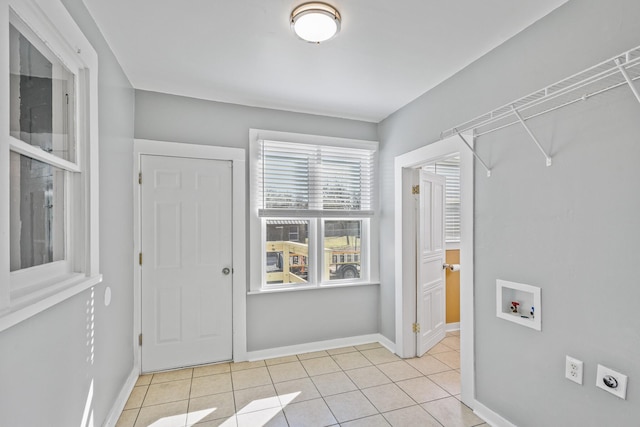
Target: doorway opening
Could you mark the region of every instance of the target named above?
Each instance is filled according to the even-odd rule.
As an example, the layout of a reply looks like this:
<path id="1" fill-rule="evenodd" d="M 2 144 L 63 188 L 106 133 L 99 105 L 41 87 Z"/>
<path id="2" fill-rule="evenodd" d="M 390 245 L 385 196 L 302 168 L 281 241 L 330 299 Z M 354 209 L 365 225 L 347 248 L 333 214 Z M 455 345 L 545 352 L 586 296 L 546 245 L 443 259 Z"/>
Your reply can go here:
<path id="1" fill-rule="evenodd" d="M 444 241 L 445 259 L 443 268 L 445 275 L 445 328 L 446 332 L 459 331 L 460 327 L 460 223 L 460 153 L 456 153 L 440 159 L 432 161 L 420 168 L 428 173 L 444 177 L 446 181 L 444 209 Z"/>
<path id="2" fill-rule="evenodd" d="M 415 242 L 416 224 L 415 201 L 412 205 L 407 194 L 411 194 L 413 177 L 416 171 L 435 163 L 459 154 L 460 162 L 460 221 L 459 225 L 460 240 L 457 246 L 450 244 L 448 249 L 459 251 L 459 259 L 451 257 L 445 264 L 459 264 L 460 289 L 459 315 L 462 401 L 473 409 L 475 401 L 473 340 L 474 338 L 473 319 L 473 210 L 474 166 L 472 153 L 464 144 L 461 139 L 456 136 L 420 148 L 396 157 L 394 166 L 395 180 L 395 237 L 396 259 L 395 269 L 396 297 L 396 353 L 402 357 L 415 357 L 418 351 L 414 326 L 417 316 L 417 269 L 418 265 Z M 473 135 L 462 135 L 469 141 L 473 141 Z M 456 328 L 455 322 L 451 322 L 450 329 Z"/>

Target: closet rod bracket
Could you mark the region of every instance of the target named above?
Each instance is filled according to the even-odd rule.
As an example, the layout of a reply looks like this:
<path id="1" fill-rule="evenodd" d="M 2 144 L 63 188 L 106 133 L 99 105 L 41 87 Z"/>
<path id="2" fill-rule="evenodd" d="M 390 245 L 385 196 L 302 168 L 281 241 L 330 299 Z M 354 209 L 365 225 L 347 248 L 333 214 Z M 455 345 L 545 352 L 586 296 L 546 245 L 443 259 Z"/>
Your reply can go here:
<path id="1" fill-rule="evenodd" d="M 491 177 L 491 170 L 486 164 L 479 156 L 475 150 L 474 149 L 460 133 L 457 129 L 454 129 L 456 135 L 460 138 L 473 154 L 475 157 L 479 162 L 484 167 L 486 171 L 487 177 Z"/>
<path id="2" fill-rule="evenodd" d="M 615 58 L 614 62 L 622 75 L 626 81 L 628 85 L 638 101 L 639 103 L 640 101 L 640 94 L 637 89 L 624 66 L 622 64 L 620 60 L 620 58 Z"/>
<path id="3" fill-rule="evenodd" d="M 552 158 L 548 155 L 546 153 L 543 148 L 522 117 L 515 107 L 512 104 L 511 108 L 513 113 L 525 129 L 538 148 L 544 156 L 546 160 L 546 166 L 548 167 L 552 165 Z"/>

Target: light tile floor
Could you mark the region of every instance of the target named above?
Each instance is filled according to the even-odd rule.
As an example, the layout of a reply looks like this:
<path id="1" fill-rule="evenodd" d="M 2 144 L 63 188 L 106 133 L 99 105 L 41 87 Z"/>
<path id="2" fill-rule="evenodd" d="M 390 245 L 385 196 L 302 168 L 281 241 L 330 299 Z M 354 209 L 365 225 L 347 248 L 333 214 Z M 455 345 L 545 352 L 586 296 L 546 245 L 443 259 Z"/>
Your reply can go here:
<path id="1" fill-rule="evenodd" d="M 460 401 L 460 373 L 459 332 L 449 332 L 446 337 L 422 358 L 401 359 L 377 343 L 252 362 L 218 364 L 146 375 L 139 377 L 116 427 L 262 427 L 341 426 L 345 427 L 410 426 L 459 427 L 488 426 Z"/>

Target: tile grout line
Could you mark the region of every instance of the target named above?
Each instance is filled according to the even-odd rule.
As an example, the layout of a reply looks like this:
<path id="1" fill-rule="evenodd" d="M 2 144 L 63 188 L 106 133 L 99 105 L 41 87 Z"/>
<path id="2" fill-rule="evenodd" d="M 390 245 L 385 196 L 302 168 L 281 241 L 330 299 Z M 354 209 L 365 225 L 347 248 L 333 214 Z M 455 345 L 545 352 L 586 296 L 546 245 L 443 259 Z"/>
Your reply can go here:
<path id="1" fill-rule="evenodd" d="M 283 418 L 284 416 L 285 423 L 289 426 L 291 425 L 290 424 L 288 420 L 282 404 L 282 400 L 280 399 L 280 395 L 277 390 L 275 384 L 276 384 L 273 380 L 273 378 L 269 369 L 269 367 L 267 364 L 267 371 L 277 398 L 278 398 L 279 406 L 279 412 L 282 413 Z M 304 370 L 304 366 L 302 364 L 302 363 L 298 362 L 303 368 Z M 266 361 L 265 364 L 266 366 Z"/>
<path id="2" fill-rule="evenodd" d="M 444 425 L 430 412 L 412 397 L 407 394 L 397 383 L 398 382 L 393 380 L 387 376 L 393 384 L 397 387 L 416 404 L 411 406 L 417 406 L 424 411 L 430 416 L 441 426 Z M 424 403 L 434 402 L 438 400 L 447 399 L 454 396 L 448 391 L 432 380 L 425 374 L 419 371 L 421 377 L 414 377 L 417 378 L 424 378 L 434 382 L 434 384 L 448 394 L 448 396 L 441 398 L 432 400 Z M 404 408 L 400 408 L 382 413 L 381 414 L 385 419 L 388 423 L 388 419 L 383 414 L 388 413 L 398 410 L 404 409 L 409 407 Z M 455 369 L 445 363 L 441 361 L 444 364 L 451 369 L 441 372 L 448 372 Z M 378 365 L 386 364 L 395 362 L 384 362 L 379 364 L 374 364 L 374 366 L 378 367 Z M 384 375 L 387 375 L 383 371 L 378 368 Z M 417 370 L 416 368 L 407 363 L 408 365 Z M 443 346 L 448 347 L 444 343 Z M 400 359 L 400 360 L 404 361 L 404 359 Z M 434 355 L 429 355 L 432 357 Z M 437 361 L 438 359 L 434 357 Z M 425 354 L 428 355 L 428 353 Z"/>
<path id="3" fill-rule="evenodd" d="M 372 407 L 376 410 L 377 414 L 371 415 L 372 416 L 377 415 L 381 415 L 386 421 L 386 419 L 383 414 L 380 410 L 369 398 L 356 383 L 352 381 L 347 372 L 349 370 L 344 370 L 338 363 L 338 365 L 342 370 L 342 371 L 350 380 L 356 387 L 357 389 L 364 398 L 370 403 Z M 389 377 L 378 367 L 378 364 L 376 364 L 364 354 L 363 354 L 361 350 L 356 349 L 359 354 L 363 357 L 370 363 L 372 367 L 374 367 L 380 371 L 382 375 L 390 381 L 404 393 L 404 391 Z M 352 420 L 348 420 L 344 422 L 350 422 L 359 419 L 363 419 L 368 417 L 361 417 Z M 407 395 L 412 401 L 417 404 L 411 397 Z M 325 399 L 325 402 L 329 408 L 331 411 L 331 409 Z M 371 388 L 378 387 L 376 386 L 372 386 Z M 366 366 L 362 368 L 366 368 L 368 366 Z M 353 368 L 356 369 L 360 369 L 358 368 Z M 392 363 L 394 362 L 390 362 L 388 363 Z M 383 364 L 385 363 L 381 363 L 379 364 Z M 400 409 L 402 408 L 397 408 Z M 334 417 L 335 419 L 335 414 Z"/>
<path id="4" fill-rule="evenodd" d="M 135 419 L 133 423 L 133 427 L 135 427 L 136 424 L 140 415 L 145 400 L 151 386 L 151 385 L 153 378 L 153 374 L 151 377 L 143 398 L 137 413 Z"/>
<path id="5" fill-rule="evenodd" d="M 306 368 L 302 362 L 302 361 L 298 356 L 300 355 L 296 355 L 296 358 L 300 364 L 307 375 L 307 377 L 320 397 L 322 397 L 322 395 L 316 385 Z M 282 410 L 284 416 L 288 426 L 290 426 L 290 424 L 283 407 Z M 303 402 L 299 402 L 297 403 L 301 403 Z M 335 420 L 335 415 L 334 418 Z"/>
<path id="6" fill-rule="evenodd" d="M 265 366 L 271 382 L 271 385 L 273 388 L 279 403 L 279 411 L 283 416 L 288 427 L 290 424 L 288 420 L 284 410 L 284 406 L 282 405 L 282 401 L 278 392 L 275 386 L 276 383 L 273 380 L 273 378 L 269 369 L 269 365 L 267 365 L 265 360 Z M 303 367 L 304 370 L 304 366 L 299 362 Z M 274 365 L 272 366 L 276 366 L 278 365 Z M 236 413 L 237 415 L 237 411 L 236 409 Z M 237 416 L 236 414 L 236 418 L 237 420 Z"/>
<path id="7" fill-rule="evenodd" d="M 361 390 L 359 386 L 350 378 L 346 371 L 335 359 L 334 355 L 329 354 L 330 359 L 338 366 L 340 370 L 349 380 L 364 397 L 372 406 L 376 411 L 378 415 L 381 412 L 378 409 L 368 398 Z M 326 399 L 328 397 L 336 396 L 354 391 L 355 390 L 338 393 L 329 396 L 325 396 L 318 390 L 316 385 L 311 376 L 309 376 L 310 379 L 324 403 L 327 407 L 329 411 L 338 424 L 342 423 L 336 416 L 336 415 L 329 404 Z M 347 353 L 352 353 L 357 352 L 363 357 L 370 362 L 372 362 L 356 348 L 354 347 L 356 351 Z M 351 420 L 347 420 L 343 422 L 350 422 L 359 419 L 365 418 L 367 417 L 362 417 Z M 345 353 L 339 353 L 342 354 L 347 354 Z"/>
<path id="8" fill-rule="evenodd" d="M 189 393 L 187 401 L 187 407 L 185 421 L 185 427 L 188 423 L 189 416 L 191 405 L 191 396 L 193 388 L 193 381 L 195 369 L 191 368 L 191 375 L 189 387 Z"/>
<path id="9" fill-rule="evenodd" d="M 435 419 L 435 416 L 428 411 L 401 387 L 397 382 L 412 380 L 410 379 L 424 378 L 432 382 L 440 389 L 445 392 L 448 396 L 430 400 L 424 404 L 440 401 L 451 397 L 456 398 L 453 394 L 432 379 L 426 374 L 418 370 L 404 359 L 390 360 L 384 360 L 376 363 L 363 352 L 370 350 L 385 349 L 379 345 L 374 347 L 359 349 L 353 346 L 353 350 L 332 354 L 327 351 L 310 353 L 320 353 L 313 357 L 302 359 L 300 358 L 301 354 L 295 355 L 295 359 L 289 362 L 297 361 L 301 366 L 307 377 L 281 381 L 279 383 L 308 378 L 314 388 L 336 421 L 337 421 L 336 415 L 327 402 L 327 398 L 349 393 L 357 390 L 375 410 L 375 414 L 365 416 L 344 421 L 349 422 L 373 416 L 382 415 L 385 420 L 384 414 L 390 412 L 414 406 L 418 406 Z M 398 408 L 390 411 L 382 412 L 375 406 L 363 391 L 374 386 L 362 388 L 352 380 L 348 373 L 356 370 L 365 368 L 375 368 L 386 379 L 392 384 L 414 404 L 403 408 Z M 303 362 L 307 360 L 317 359 L 326 357 L 338 367 L 338 371 L 315 375 L 318 377 L 327 374 L 335 373 L 339 372 L 345 375 L 349 381 L 355 386 L 355 390 L 345 391 L 327 396 L 323 396 Z M 401 361 L 404 361 L 408 366 L 418 371 L 420 375 L 417 377 L 400 379 L 396 381 L 387 375 L 379 366 L 385 365 Z M 358 354 L 371 365 L 361 366 L 357 366 L 346 369 L 338 363 L 337 357 L 348 354 Z M 139 407 L 130 409 L 138 409 L 134 421 L 134 425 L 139 421 L 141 411 L 144 406 L 144 402 L 148 396 L 156 374 L 152 374 Z M 187 402 L 187 418 L 193 397 L 193 381 L 195 377 L 195 369 L 191 367 L 190 378 L 183 378 L 190 380 L 188 397 Z M 231 382 L 231 391 L 233 399 L 235 412 L 234 415 L 237 418 L 238 409 L 235 394 L 237 391 L 233 381 L 235 372 L 242 372 L 244 369 L 234 372 L 229 366 L 229 371 Z M 267 370 L 269 377 L 270 385 L 275 389 L 276 383 L 268 366 L 276 366 L 287 362 L 284 361 L 270 365 L 266 364 L 266 360 L 262 360 L 264 366 Z M 432 354 L 427 353 L 427 355 L 440 362 L 448 368 L 447 370 L 431 374 L 432 375 L 448 372 L 459 372 L 458 370 L 439 359 Z M 289 421 L 284 411 L 280 397 L 276 390 L 276 394 L 279 400 L 279 406 L 285 421 L 289 426 Z M 451 349 L 439 353 L 454 351 L 460 353 L 460 349 L 454 349 L 441 342 L 443 347 Z M 169 381 L 163 381 L 155 385 L 178 381 L 182 379 L 176 379 Z M 165 403 L 177 402 L 180 400 L 173 400 Z M 159 404 L 147 406 L 158 406 L 164 403 L 157 403 Z M 222 392 L 212 394 L 219 394 L 224 392 Z M 464 405 L 460 400 L 460 404 Z"/>
<path id="10" fill-rule="evenodd" d="M 341 423 L 337 419 L 336 415 L 331 409 L 325 398 L 325 397 L 320 391 L 307 370 L 304 366 L 304 365 L 301 360 L 300 362 L 311 381 L 323 402 L 327 408 L 338 425 Z M 340 365 L 337 364 L 331 355 L 327 353 L 330 359 L 341 369 Z M 321 375 L 317 375 L 315 376 L 325 375 L 327 374 L 319 374 Z M 334 424 L 336 423 L 332 424 L 330 425 L 336 425 Z M 326 373 L 329 374 L 331 373 Z"/>

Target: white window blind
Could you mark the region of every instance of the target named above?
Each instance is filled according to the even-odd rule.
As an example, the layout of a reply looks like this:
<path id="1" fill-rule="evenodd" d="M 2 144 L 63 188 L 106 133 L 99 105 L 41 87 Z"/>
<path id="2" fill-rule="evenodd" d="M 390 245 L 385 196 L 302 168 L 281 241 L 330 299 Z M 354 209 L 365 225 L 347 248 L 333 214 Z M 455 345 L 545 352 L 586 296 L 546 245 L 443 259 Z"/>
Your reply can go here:
<path id="1" fill-rule="evenodd" d="M 425 166 L 424 169 L 428 172 L 446 177 L 445 206 L 445 236 L 446 242 L 460 242 L 460 159 L 459 155 L 455 155 Z"/>
<path id="2" fill-rule="evenodd" d="M 373 216 L 374 172 L 375 150 L 318 145 L 265 140 L 260 140 L 259 145 L 258 194 L 259 216 L 303 216 L 307 217 L 350 216 Z"/>

